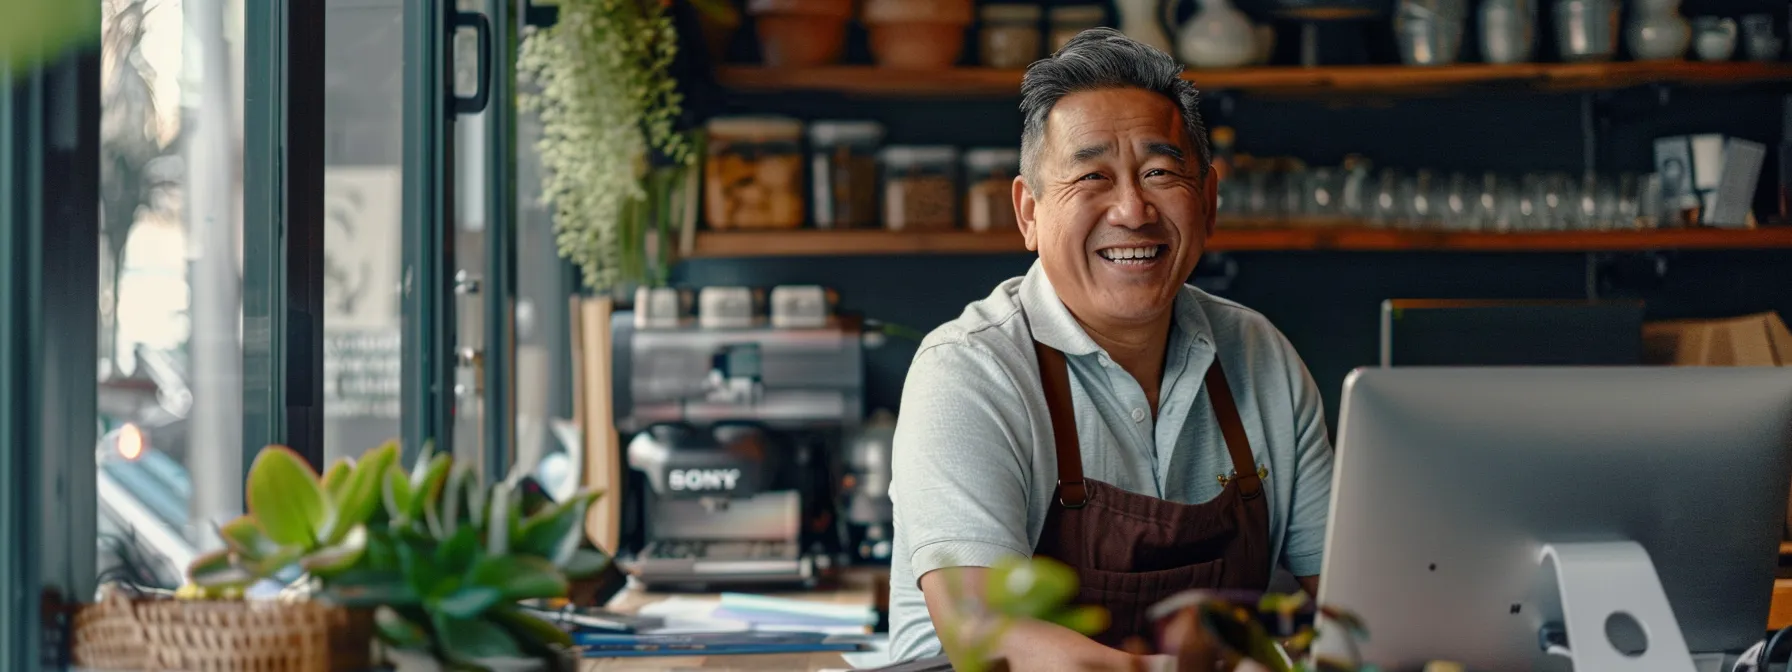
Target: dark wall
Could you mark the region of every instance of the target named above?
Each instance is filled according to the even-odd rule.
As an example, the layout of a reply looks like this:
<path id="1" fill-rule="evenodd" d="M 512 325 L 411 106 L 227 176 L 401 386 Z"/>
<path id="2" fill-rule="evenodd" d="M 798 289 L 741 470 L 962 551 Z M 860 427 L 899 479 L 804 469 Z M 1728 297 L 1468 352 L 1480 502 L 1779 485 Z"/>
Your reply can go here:
<path id="1" fill-rule="evenodd" d="M 1781 139 L 1782 97 L 1792 88 L 1781 86 L 1713 89 L 1648 87 L 1603 94 L 1469 93 L 1397 101 L 1367 97 L 1322 101 L 1219 94 L 1207 95 L 1201 111 L 1210 124 L 1235 127 L 1239 151 L 1262 155 L 1292 155 L 1316 165 L 1335 164 L 1348 153 L 1364 154 L 1378 165 L 1451 171 L 1580 171 L 1590 166 L 1604 173 L 1651 171 L 1654 137 L 1695 132 L 1728 133 L 1776 147 Z M 1615 272 L 1597 273 L 1589 284 L 1589 254 L 1319 253 L 1233 253 L 1239 273 L 1221 293 L 1263 312 L 1288 335 L 1317 379 L 1334 422 L 1342 379 L 1352 367 L 1375 363 L 1380 301 L 1389 298 L 1581 298 L 1589 295 L 1634 297 L 1646 300 L 1650 318 L 1723 316 L 1774 309 L 1792 316 L 1792 252 L 1702 252 L 1665 255 L 1666 277 L 1654 278 L 1654 259 L 1622 256 Z M 956 316 L 966 303 L 986 295 L 1000 280 L 1025 272 L 1032 257 L 1019 255 L 696 260 L 682 263 L 673 278 L 679 285 L 818 283 L 838 289 L 845 309 L 925 331 Z M 778 113 L 805 119 L 875 119 L 887 125 L 889 143 L 1017 146 L 1020 127 L 1016 99 L 884 100 L 818 93 L 739 95 L 708 87 L 696 73 L 690 90 L 693 114 Z M 894 342 L 868 355 L 871 406 L 896 408 L 913 343 Z M 1787 20 L 1785 4 L 1755 0 L 1690 0 L 1682 14 L 1773 12 L 1782 33 Z M 1774 150 L 1756 195 L 1757 215 L 1773 215 Z M 1287 63 L 1296 34 L 1283 29 L 1277 57 Z M 734 44 L 734 56 L 752 58 L 751 37 L 745 35 Z M 1354 58 L 1388 58 L 1386 50 L 1360 49 Z M 857 38 L 848 58 L 861 63 L 865 57 Z"/>

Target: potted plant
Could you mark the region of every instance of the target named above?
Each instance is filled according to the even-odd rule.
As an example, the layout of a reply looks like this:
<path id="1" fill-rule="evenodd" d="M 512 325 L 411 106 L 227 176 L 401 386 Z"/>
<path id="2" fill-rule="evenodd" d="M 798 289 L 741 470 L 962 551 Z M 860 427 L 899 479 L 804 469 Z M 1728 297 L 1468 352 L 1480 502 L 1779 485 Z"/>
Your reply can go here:
<path id="1" fill-rule="evenodd" d="M 519 78 L 526 88 L 519 96 L 520 109 L 538 114 L 543 132 L 537 146 L 544 169 L 542 198 L 552 207 L 560 255 L 578 264 L 587 287 L 599 293 L 626 291 L 630 286 L 664 284 L 671 260 L 676 228 L 695 212 L 697 135 L 676 129 L 683 115 L 683 97 L 671 68 L 680 48 L 671 2 L 667 0 L 561 0 L 555 25 L 531 28 L 522 43 L 518 59 Z M 733 26 L 741 20 L 731 4 L 715 0 L 689 0 L 708 26 Z"/>
<path id="2" fill-rule="evenodd" d="M 397 464 L 397 444 L 387 444 L 354 461 L 340 460 L 319 477 L 299 455 L 276 445 L 263 450 L 252 465 L 245 493 L 249 513 L 218 528 L 227 548 L 196 559 L 188 570 L 194 588 L 209 594 L 236 589 L 293 566 L 305 573 L 289 592 L 300 598 L 369 614 L 374 636 L 398 669 L 568 670 L 576 658 L 569 634 L 519 608 L 520 600 L 564 598 L 570 578 L 595 573 L 608 565 L 608 556 L 582 545 L 584 515 L 598 494 L 583 491 L 563 503 L 525 494 L 516 478 L 486 487 L 466 464 L 455 464 L 451 455 L 424 453 L 409 472 Z"/>

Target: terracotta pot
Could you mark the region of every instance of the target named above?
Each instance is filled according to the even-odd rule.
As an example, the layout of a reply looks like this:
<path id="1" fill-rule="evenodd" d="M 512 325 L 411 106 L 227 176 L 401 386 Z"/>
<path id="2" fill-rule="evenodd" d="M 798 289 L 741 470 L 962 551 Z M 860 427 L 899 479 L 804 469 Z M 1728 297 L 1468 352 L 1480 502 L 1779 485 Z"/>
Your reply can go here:
<path id="1" fill-rule="evenodd" d="M 777 68 L 803 68 L 838 63 L 844 51 L 846 32 L 846 20 L 824 15 L 778 14 L 757 16 L 757 31 L 760 39 L 762 58 L 766 66 Z"/>
<path id="2" fill-rule="evenodd" d="M 916 22 L 874 24 L 870 26 L 870 48 L 879 66 L 888 68 L 926 70 L 951 68 L 958 62 L 964 47 L 965 25 L 960 23 Z"/>

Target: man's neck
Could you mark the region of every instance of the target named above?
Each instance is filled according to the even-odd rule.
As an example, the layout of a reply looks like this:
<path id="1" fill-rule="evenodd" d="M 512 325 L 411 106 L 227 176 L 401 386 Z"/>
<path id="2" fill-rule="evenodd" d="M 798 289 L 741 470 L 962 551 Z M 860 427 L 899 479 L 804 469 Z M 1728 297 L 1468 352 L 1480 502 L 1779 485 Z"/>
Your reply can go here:
<path id="1" fill-rule="evenodd" d="M 1172 320 L 1172 316 L 1167 312 L 1163 316 L 1145 325 L 1105 326 L 1079 320 L 1085 331 L 1116 363 L 1134 377 L 1144 391 L 1154 417 L 1157 411 L 1159 396 Z"/>

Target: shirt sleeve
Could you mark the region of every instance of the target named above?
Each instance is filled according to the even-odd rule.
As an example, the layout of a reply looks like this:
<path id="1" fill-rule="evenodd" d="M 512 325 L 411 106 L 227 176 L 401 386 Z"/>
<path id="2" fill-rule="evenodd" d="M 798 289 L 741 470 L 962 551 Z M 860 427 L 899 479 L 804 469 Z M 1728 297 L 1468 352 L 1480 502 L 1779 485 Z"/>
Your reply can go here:
<path id="1" fill-rule="evenodd" d="M 910 563 L 916 582 L 929 571 L 952 566 L 990 566 L 1006 555 L 1029 555 L 1027 478 L 1023 453 L 1026 408 L 1012 377 L 988 354 L 966 345 L 949 343 L 923 347 L 912 363 L 905 381 L 893 446 L 891 497 L 893 506 L 895 549 L 910 549 L 909 557 L 894 560 Z"/>
<path id="2" fill-rule="evenodd" d="M 1317 386 L 1303 362 L 1290 344 L 1283 338 L 1283 346 L 1288 365 L 1289 384 L 1296 422 L 1298 463 L 1283 549 L 1282 565 L 1293 574 L 1302 577 L 1317 575 L 1321 572 L 1331 492 L 1333 453 L 1325 418 L 1323 402 Z"/>

